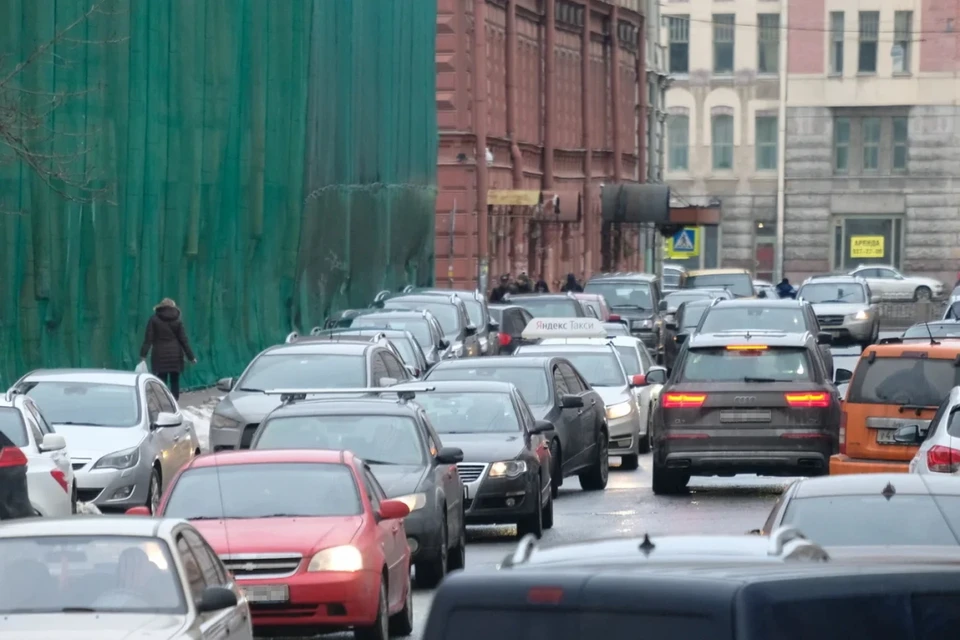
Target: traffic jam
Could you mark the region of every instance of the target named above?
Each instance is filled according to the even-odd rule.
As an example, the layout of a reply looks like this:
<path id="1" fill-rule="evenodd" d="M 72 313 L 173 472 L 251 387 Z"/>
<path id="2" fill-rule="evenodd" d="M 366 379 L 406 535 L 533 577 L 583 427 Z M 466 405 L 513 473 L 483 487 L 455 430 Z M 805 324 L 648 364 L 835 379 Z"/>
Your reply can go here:
<path id="1" fill-rule="evenodd" d="M 880 304 L 903 294 L 871 279 L 873 269 L 811 277 L 795 288 L 754 281 L 746 269 L 689 270 L 665 264 L 661 274 L 597 274 L 571 292 L 485 294 L 476 291 L 416 288 L 380 293 L 367 308 L 341 310 L 310 331 L 266 347 L 235 377 L 220 379 L 207 446 L 164 383 L 150 373 L 80 369 L 28 371 L 0 399 L 0 637 L 205 638 L 303 637 L 347 631 L 360 640 L 414 637 L 430 640 L 583 640 L 600 636 L 748 640 L 956 639 L 960 623 L 960 297 L 926 285 L 927 298 L 944 298 L 943 319 L 917 324 L 892 337 L 881 326 Z M 615 491 L 630 505 L 655 502 L 679 521 L 711 506 L 710 482 L 780 481 L 781 486 L 753 527 L 730 535 L 718 520 L 679 534 L 600 527 L 600 506 Z M 472 568 L 487 546 L 511 539 L 508 552 Z M 565 500 L 582 508 L 561 513 Z"/>

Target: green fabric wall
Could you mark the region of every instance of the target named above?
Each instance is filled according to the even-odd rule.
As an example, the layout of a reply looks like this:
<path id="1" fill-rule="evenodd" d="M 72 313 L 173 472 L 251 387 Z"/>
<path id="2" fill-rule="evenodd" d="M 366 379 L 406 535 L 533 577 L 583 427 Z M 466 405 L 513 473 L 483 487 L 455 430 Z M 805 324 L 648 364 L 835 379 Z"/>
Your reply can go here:
<path id="1" fill-rule="evenodd" d="M 21 112 L 44 113 L 43 126 L 24 132 L 46 167 L 57 161 L 73 179 L 48 181 L 12 157 L 9 137 L 0 136 L 0 380 L 5 386 L 31 368 L 68 366 L 134 368 L 146 320 L 161 297 L 177 300 L 201 364 L 188 368 L 186 383 L 195 387 L 239 372 L 259 349 L 281 340 L 291 329 L 308 330 L 334 308 L 366 305 L 378 290 L 408 283 L 429 284 L 433 277 L 433 236 L 437 148 L 434 64 L 436 0 L 110 0 L 33 64 L 4 84 L 13 67 L 88 9 L 95 0 L 3 0 L 0 4 L 0 121 L 3 101 L 19 103 Z M 89 198 L 75 187 L 81 176 L 108 192 Z"/>

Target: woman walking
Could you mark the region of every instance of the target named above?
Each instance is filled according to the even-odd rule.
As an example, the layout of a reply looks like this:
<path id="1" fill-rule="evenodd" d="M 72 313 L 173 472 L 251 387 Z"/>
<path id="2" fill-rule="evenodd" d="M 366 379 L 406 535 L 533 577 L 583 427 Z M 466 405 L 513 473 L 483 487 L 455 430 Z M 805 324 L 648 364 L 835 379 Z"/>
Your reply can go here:
<path id="1" fill-rule="evenodd" d="M 180 376 L 184 368 L 184 356 L 195 365 L 197 360 L 190 346 L 181 318 L 181 313 L 174 300 L 165 297 L 154 309 L 155 313 L 150 318 L 147 323 L 144 340 L 140 353 L 141 360 L 145 361 L 152 348 L 151 361 L 151 368 L 154 374 L 164 381 L 175 398 L 179 400 L 180 384 Z"/>

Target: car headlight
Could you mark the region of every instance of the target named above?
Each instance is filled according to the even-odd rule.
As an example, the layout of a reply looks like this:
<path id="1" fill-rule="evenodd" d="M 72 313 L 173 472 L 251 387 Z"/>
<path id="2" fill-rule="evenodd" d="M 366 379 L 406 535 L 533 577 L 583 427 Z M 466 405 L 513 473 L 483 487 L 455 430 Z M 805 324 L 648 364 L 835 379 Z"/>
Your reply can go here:
<path id="1" fill-rule="evenodd" d="M 629 415 L 633 409 L 633 404 L 628 401 L 606 407 L 606 416 L 608 420 L 614 420 Z"/>
<path id="2" fill-rule="evenodd" d="M 636 320 L 632 322 L 632 329 L 649 329 L 653 327 L 653 321 L 649 319 L 643 320 Z"/>
<path id="3" fill-rule="evenodd" d="M 405 503 L 411 512 L 421 509 L 426 505 L 426 493 L 418 493 L 416 494 L 411 494 L 390 499 L 395 500 Z"/>
<path id="4" fill-rule="evenodd" d="M 865 320 L 868 319 L 868 315 L 865 310 L 861 310 L 859 311 L 853 315 L 853 319 L 859 321 Z"/>
<path id="5" fill-rule="evenodd" d="M 363 570 L 363 558 L 361 552 L 354 546 L 348 545 L 325 549 L 315 554 L 311 559 L 307 569 L 308 572 L 357 572 Z"/>
<path id="6" fill-rule="evenodd" d="M 211 419 L 210 427 L 215 429 L 224 428 L 236 428 L 240 426 L 240 422 L 215 413 L 214 413 Z"/>
<path id="7" fill-rule="evenodd" d="M 527 468 L 526 462 L 517 460 L 507 461 L 496 462 L 491 465 L 489 477 L 516 477 L 526 472 Z"/>
<path id="8" fill-rule="evenodd" d="M 139 464 L 140 456 L 139 446 L 132 448 L 109 454 L 103 457 L 95 464 L 93 468 L 106 469 L 129 469 Z"/>

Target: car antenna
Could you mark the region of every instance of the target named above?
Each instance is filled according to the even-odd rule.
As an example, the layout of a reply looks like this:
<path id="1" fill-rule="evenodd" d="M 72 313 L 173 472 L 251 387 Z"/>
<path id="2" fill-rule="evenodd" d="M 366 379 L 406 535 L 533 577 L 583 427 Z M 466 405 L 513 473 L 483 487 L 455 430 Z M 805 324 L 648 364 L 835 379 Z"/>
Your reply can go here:
<path id="1" fill-rule="evenodd" d="M 229 528 L 226 522 L 225 505 L 223 489 L 221 479 L 220 467 L 218 454 L 214 453 L 214 464 L 216 472 L 217 485 L 220 502 L 221 516 L 221 521 L 224 531 L 224 539 L 228 556 L 231 552 L 231 546 L 229 540 Z"/>
<path id="2" fill-rule="evenodd" d="M 923 323 L 927 331 L 928 335 L 930 339 L 930 344 L 933 345 L 939 345 L 940 343 L 935 340 L 931 330 L 930 331 L 929 322 L 924 322 L 926 323 Z"/>

